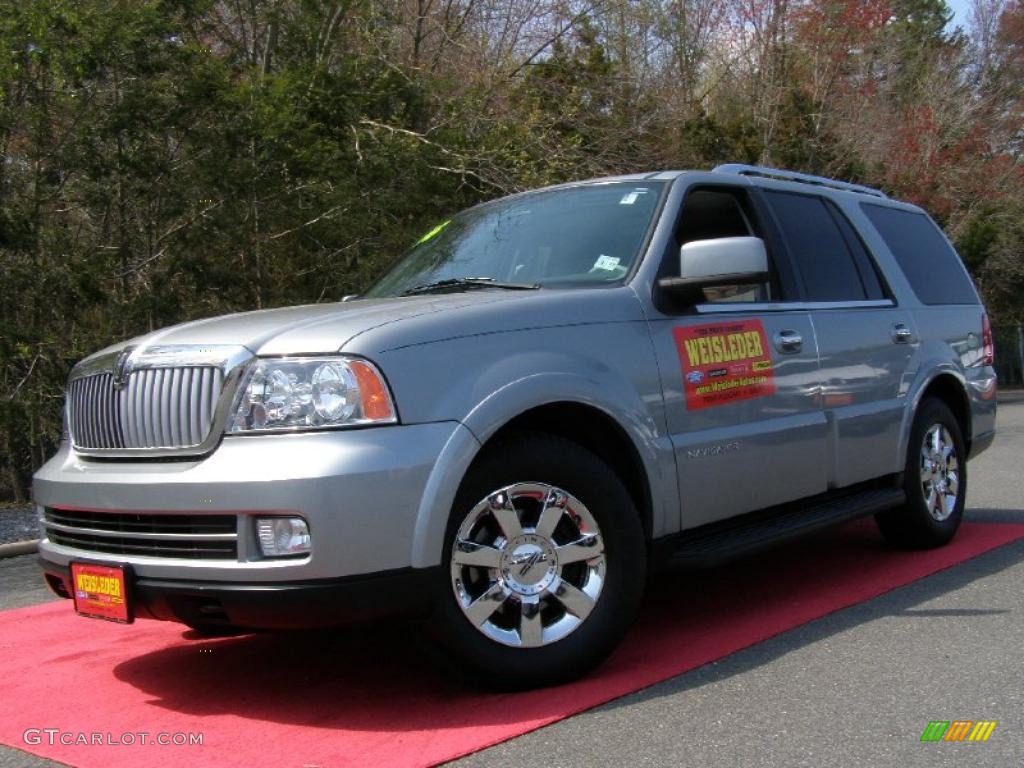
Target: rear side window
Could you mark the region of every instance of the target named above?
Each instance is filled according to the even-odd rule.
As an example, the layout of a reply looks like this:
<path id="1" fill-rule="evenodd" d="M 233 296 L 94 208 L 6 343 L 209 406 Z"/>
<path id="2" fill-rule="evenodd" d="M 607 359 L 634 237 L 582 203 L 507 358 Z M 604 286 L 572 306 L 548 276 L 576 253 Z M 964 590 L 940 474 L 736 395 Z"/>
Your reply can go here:
<path id="1" fill-rule="evenodd" d="M 861 203 L 861 207 L 881 236 L 896 259 L 918 298 L 923 304 L 976 304 L 978 300 L 972 285 L 956 253 L 948 243 L 935 223 L 924 214 L 872 204 Z"/>
<path id="2" fill-rule="evenodd" d="M 765 195 L 774 213 L 789 250 L 799 269 L 808 301 L 860 301 L 868 299 L 869 295 L 847 240 L 840 229 L 836 219 L 823 199 L 813 196 L 772 191 L 766 191 Z"/>

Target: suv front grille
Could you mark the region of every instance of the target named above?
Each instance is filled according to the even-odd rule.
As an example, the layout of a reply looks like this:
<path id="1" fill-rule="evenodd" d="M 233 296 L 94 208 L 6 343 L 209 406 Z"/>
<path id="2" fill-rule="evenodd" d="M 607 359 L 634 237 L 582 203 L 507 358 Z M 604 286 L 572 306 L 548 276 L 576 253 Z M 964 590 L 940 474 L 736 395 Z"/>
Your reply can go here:
<path id="1" fill-rule="evenodd" d="M 145 514 L 67 510 L 47 508 L 44 513 L 44 528 L 47 538 L 54 544 L 92 552 L 130 556 L 143 556 L 192 559 L 218 559 L 237 560 L 237 521 L 234 515 L 160 514 Z"/>
<path id="2" fill-rule="evenodd" d="M 68 392 L 69 423 L 74 446 L 90 450 L 107 450 L 147 448 L 186 448 L 201 445 L 210 434 L 218 401 L 223 387 L 223 375 L 219 368 L 208 366 L 142 369 L 131 372 L 123 389 L 115 389 L 111 373 L 101 373 L 72 380 Z"/>

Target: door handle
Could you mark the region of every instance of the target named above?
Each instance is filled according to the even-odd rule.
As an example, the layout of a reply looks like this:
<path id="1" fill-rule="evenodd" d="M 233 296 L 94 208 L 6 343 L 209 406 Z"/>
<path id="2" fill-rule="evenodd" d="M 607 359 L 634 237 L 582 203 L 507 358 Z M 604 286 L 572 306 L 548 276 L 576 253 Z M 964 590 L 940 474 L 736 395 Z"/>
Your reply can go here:
<path id="1" fill-rule="evenodd" d="M 893 342 L 898 344 L 905 343 L 910 343 L 913 339 L 913 332 L 903 323 L 897 323 L 893 326 L 892 333 L 892 338 Z"/>
<path id="2" fill-rule="evenodd" d="M 799 352 L 802 348 L 803 340 L 801 334 L 794 330 L 782 330 L 775 334 L 774 339 L 775 346 L 780 352 L 787 353 L 792 353 Z"/>

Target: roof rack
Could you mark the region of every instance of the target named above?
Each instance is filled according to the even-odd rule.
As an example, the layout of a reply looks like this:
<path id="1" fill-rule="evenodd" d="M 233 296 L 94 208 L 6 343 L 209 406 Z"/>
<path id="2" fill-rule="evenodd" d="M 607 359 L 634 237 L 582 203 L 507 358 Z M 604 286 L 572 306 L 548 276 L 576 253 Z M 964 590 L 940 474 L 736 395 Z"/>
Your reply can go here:
<path id="1" fill-rule="evenodd" d="M 882 198 L 887 198 L 886 194 L 878 189 L 865 186 L 797 172 L 767 167 L 739 164 L 724 164 L 713 168 L 714 172 L 763 177 L 814 185 L 875 196 Z"/>

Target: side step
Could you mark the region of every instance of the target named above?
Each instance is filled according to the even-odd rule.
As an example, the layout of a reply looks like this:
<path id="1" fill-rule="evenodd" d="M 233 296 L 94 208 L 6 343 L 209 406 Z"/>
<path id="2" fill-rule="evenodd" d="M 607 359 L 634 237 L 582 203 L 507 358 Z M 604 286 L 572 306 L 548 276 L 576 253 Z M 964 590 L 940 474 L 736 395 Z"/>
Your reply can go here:
<path id="1" fill-rule="evenodd" d="M 875 487 L 835 497 L 817 497 L 763 512 L 754 513 L 734 519 L 711 524 L 683 532 L 669 542 L 666 564 L 672 567 L 705 567 L 718 564 L 836 524 L 877 513 L 905 503 L 905 493 L 901 488 Z"/>

